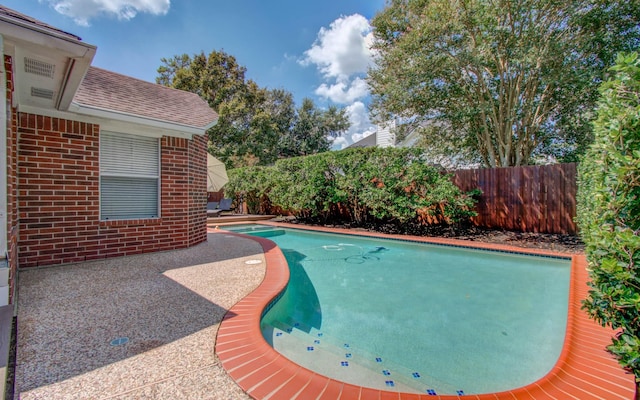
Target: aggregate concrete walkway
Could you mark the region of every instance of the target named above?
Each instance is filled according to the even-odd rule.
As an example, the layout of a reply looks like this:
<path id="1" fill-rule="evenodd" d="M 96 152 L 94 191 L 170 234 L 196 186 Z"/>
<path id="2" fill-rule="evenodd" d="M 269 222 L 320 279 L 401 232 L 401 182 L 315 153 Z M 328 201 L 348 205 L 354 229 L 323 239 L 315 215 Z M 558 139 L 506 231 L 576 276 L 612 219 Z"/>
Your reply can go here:
<path id="1" fill-rule="evenodd" d="M 226 374 L 214 352 L 215 338 L 221 321 L 228 309 L 258 286 L 264 276 L 265 264 L 261 246 L 254 241 L 223 234 L 208 234 L 208 242 L 189 249 L 103 260 L 70 265 L 19 271 L 18 336 L 15 399 L 245 399 L 249 398 Z M 111 345 L 118 338 L 128 338 L 127 344 Z M 250 260 L 260 260 L 259 264 L 245 264 Z"/>

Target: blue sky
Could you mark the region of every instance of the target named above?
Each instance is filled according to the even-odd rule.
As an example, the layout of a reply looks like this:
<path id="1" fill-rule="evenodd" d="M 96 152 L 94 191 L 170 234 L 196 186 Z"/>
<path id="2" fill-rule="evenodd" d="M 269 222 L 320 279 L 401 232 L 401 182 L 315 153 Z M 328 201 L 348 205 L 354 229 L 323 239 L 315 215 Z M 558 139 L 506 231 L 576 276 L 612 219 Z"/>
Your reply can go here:
<path id="1" fill-rule="evenodd" d="M 367 115 L 368 91 L 363 79 L 372 58 L 368 48 L 371 38 L 371 28 L 368 21 L 385 6 L 385 0 L 327 0 L 323 1 L 291 0 L 224 0 L 1 0 L 3 5 L 79 36 L 86 42 L 99 47 L 92 65 L 141 79 L 154 82 L 162 59 L 185 53 L 191 56 L 202 51 L 207 54 L 214 50 L 222 50 L 236 57 L 239 63 L 247 68 L 247 76 L 263 87 L 287 89 L 299 104 L 304 97 L 312 98 L 319 105 L 333 104 L 346 108 L 352 123 L 352 129 L 334 145 L 338 148 L 359 138 L 373 130 Z"/>

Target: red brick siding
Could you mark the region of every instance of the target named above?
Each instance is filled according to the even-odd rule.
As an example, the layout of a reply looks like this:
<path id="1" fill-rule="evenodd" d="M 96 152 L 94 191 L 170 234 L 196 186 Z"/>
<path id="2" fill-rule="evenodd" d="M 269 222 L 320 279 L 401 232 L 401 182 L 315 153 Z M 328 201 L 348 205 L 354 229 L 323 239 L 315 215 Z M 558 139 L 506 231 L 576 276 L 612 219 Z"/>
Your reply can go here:
<path id="1" fill-rule="evenodd" d="M 99 126 L 90 124 L 23 113 L 19 115 L 18 188 L 18 206 L 20 219 L 19 264 L 20 268 L 82 261 L 101 258 L 182 248 L 206 240 L 206 206 L 195 209 L 195 203 L 188 199 L 200 189 L 189 186 L 205 180 L 204 171 L 190 172 L 192 158 L 201 156 L 190 150 L 195 142 L 198 149 L 204 139 L 200 137 L 191 140 L 162 137 L 161 145 L 161 218 L 155 219 L 100 221 L 99 214 Z M 192 221 L 201 221 L 202 227 L 196 226 Z"/>
<path id="2" fill-rule="evenodd" d="M 10 271 L 9 284 L 9 303 L 12 304 L 14 300 L 16 277 L 18 262 L 17 242 L 19 233 L 18 228 L 17 197 L 17 114 L 12 106 L 14 82 L 13 79 L 13 65 L 11 56 L 4 55 L 4 62 L 6 81 L 6 103 L 8 114 L 6 130 L 7 162 L 7 186 L 6 190 L 7 212 L 7 234 L 8 258 Z"/>
<path id="3" fill-rule="evenodd" d="M 166 239 L 169 240 L 180 242 L 180 247 L 188 247 L 188 188 L 189 184 L 188 171 L 188 148 L 187 140 L 178 138 L 168 137 L 163 137 L 161 142 L 161 215 L 163 220 L 170 221 L 175 226 L 171 236 Z"/>
<path id="4" fill-rule="evenodd" d="M 207 194 L 206 190 L 207 184 L 207 160 L 206 151 L 207 141 L 205 136 L 198 136 L 188 143 L 189 153 L 189 178 L 190 182 L 189 189 L 189 241 L 188 245 L 192 246 L 207 240 L 206 221 L 206 211 L 207 199 Z"/>

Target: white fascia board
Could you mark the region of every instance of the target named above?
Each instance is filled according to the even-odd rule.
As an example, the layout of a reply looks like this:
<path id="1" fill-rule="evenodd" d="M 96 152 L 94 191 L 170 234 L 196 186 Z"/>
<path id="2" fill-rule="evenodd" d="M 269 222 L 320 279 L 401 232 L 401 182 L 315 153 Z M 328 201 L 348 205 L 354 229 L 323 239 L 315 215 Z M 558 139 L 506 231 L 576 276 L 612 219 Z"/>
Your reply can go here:
<path id="1" fill-rule="evenodd" d="M 90 66 L 95 54 L 95 48 L 93 52 L 87 53 L 86 57 L 69 59 L 69 66 L 65 76 L 60 96 L 56 108 L 63 110 L 67 110 L 70 106 L 74 97 L 84 78 Z"/>
<path id="2" fill-rule="evenodd" d="M 137 115 L 94 107 L 87 106 L 72 102 L 68 110 L 73 113 L 110 120 L 149 126 L 155 128 L 181 132 L 190 135 L 204 135 L 209 128 L 215 124 L 215 122 L 209 126 L 203 127 L 198 127 L 175 123 L 172 123 L 151 118 L 143 117 Z"/>
<path id="3" fill-rule="evenodd" d="M 174 125 L 166 124 L 166 127 L 155 126 L 147 123 L 138 123 L 130 121 L 117 120 L 112 118 L 87 115 L 72 112 L 68 112 L 51 109 L 47 109 L 24 105 L 18 105 L 18 112 L 22 112 L 50 117 L 99 125 L 101 130 L 105 130 L 117 132 L 134 134 L 158 138 L 166 136 L 190 139 L 196 134 L 203 135 L 205 132 L 201 130 L 194 130 L 195 132 L 188 132 L 183 128 Z"/>
<path id="4" fill-rule="evenodd" d="M 82 58 L 90 54 L 95 54 L 97 46 L 95 46 L 67 36 L 54 30 L 39 26 L 17 19 L 6 16 L 0 16 L 0 33 L 4 36 L 6 41 L 10 41 L 18 43 L 26 43 L 60 51 L 73 58 Z"/>

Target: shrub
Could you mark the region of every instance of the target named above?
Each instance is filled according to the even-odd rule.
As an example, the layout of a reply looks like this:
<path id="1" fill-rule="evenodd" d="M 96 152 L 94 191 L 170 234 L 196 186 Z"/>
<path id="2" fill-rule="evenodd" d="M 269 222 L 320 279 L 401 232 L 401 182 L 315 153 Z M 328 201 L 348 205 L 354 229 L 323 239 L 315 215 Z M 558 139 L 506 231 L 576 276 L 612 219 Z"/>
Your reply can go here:
<path id="1" fill-rule="evenodd" d="M 243 196 L 248 199 L 267 198 L 270 203 L 299 217 L 320 219 L 326 222 L 331 219 L 362 223 L 366 221 L 382 221 L 400 224 L 413 220 L 426 224 L 450 224 L 466 219 L 476 214 L 472 211 L 475 201 L 469 194 L 462 193 L 451 181 L 450 177 L 441 173 L 438 168 L 428 165 L 418 149 L 372 148 L 359 148 L 280 160 L 273 166 L 260 171 L 249 168 L 231 171 L 227 191 L 232 191 L 235 196 Z"/>
<path id="2" fill-rule="evenodd" d="M 637 399 L 640 385 L 640 157 L 640 60 L 637 54 L 618 55 L 617 64 L 611 69 L 616 73 L 615 77 L 601 86 L 601 97 L 598 107 L 597 119 L 594 123 L 595 140 L 586 154 L 579 168 L 578 211 L 577 219 L 586 250 L 591 281 L 589 295 L 583 303 L 583 307 L 593 319 L 602 325 L 621 330 L 607 349 L 618 358 L 621 365 L 635 375 Z"/>
<path id="3" fill-rule="evenodd" d="M 235 199 L 238 204 L 245 202 L 248 213 L 255 214 L 265 213 L 265 209 L 268 205 L 268 194 L 271 188 L 271 171 L 269 167 L 264 167 L 257 166 L 253 167 L 238 168 L 228 171 L 229 182 L 225 186 L 225 195 Z"/>

